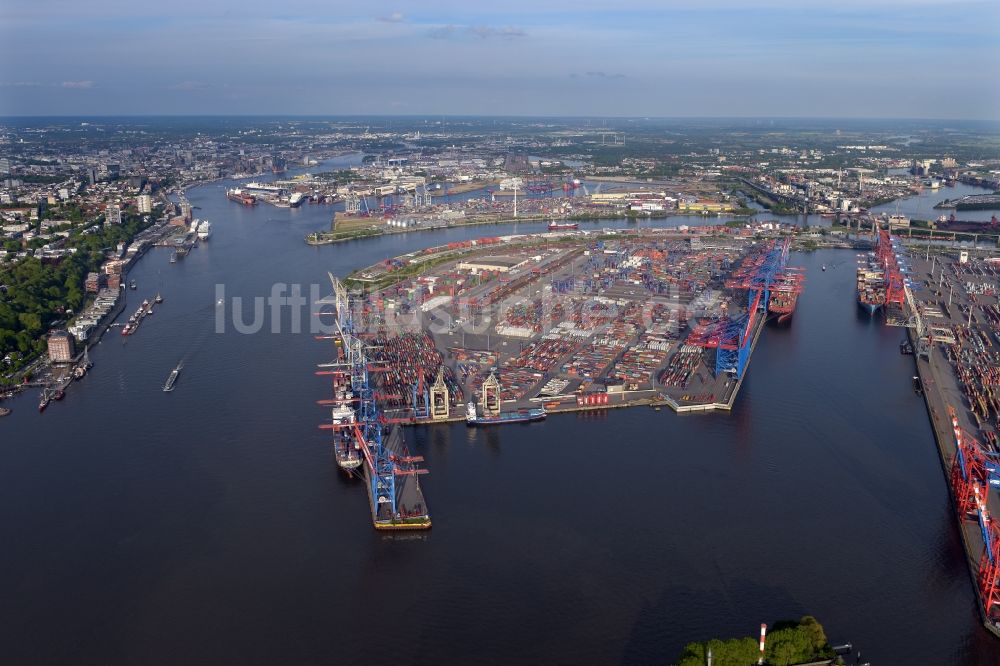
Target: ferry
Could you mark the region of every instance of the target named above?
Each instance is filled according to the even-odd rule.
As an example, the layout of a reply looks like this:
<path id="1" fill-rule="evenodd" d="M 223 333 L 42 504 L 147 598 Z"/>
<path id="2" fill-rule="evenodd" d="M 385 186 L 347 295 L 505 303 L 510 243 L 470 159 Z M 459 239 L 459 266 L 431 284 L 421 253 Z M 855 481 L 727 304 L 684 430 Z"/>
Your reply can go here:
<path id="1" fill-rule="evenodd" d="M 578 223 L 564 223 L 550 222 L 547 227 L 549 231 L 577 230 L 579 227 Z"/>
<path id="2" fill-rule="evenodd" d="M 171 392 L 174 388 L 176 382 L 183 366 L 181 361 L 171 372 L 163 387 L 163 392 Z"/>
<path id="3" fill-rule="evenodd" d="M 510 412 L 501 412 L 498 417 L 477 416 L 476 406 L 474 402 L 469 402 L 466 407 L 466 418 L 468 426 L 496 425 L 512 423 L 521 423 L 542 420 L 546 417 L 545 407 L 522 409 Z"/>

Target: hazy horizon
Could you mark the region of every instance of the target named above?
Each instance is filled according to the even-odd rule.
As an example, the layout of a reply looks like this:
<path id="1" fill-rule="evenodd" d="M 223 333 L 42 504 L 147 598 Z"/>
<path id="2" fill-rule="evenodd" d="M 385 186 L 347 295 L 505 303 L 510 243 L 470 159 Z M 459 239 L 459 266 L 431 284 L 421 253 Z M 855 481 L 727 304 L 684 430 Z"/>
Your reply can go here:
<path id="1" fill-rule="evenodd" d="M 835 6 L 803 7 L 789 0 L 704 0 L 695 6 L 675 0 L 622 0 L 612 6 L 578 1 L 529 2 L 514 0 L 497 7 L 447 0 L 423 4 L 377 0 L 368 3 L 301 0 L 254 5 L 229 0 L 207 3 L 179 0 L 169 5 L 144 6 L 118 0 L 89 2 L 7 0 L 0 7 L 0 116 L 199 116 L 214 115 L 568 117 L 915 119 L 920 120 L 1000 120 L 1000 89 L 991 73 L 1000 69 L 1000 5 L 986 0 L 843 0 Z"/>

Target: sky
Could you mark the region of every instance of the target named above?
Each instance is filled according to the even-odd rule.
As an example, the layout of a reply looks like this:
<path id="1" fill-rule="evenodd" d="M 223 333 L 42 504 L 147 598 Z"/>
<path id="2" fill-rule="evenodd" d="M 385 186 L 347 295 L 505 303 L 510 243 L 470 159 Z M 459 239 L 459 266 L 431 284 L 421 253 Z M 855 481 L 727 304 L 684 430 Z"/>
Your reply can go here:
<path id="1" fill-rule="evenodd" d="M 447 115 L 817 117 L 1000 119 L 1000 3 L 996 0 L 651 0 L 508 0 L 501 2 L 446 0 L 269 0 L 173 0 L 157 3 L 125 0 L 0 0 L 0 115 L 292 114 L 297 115 Z"/>

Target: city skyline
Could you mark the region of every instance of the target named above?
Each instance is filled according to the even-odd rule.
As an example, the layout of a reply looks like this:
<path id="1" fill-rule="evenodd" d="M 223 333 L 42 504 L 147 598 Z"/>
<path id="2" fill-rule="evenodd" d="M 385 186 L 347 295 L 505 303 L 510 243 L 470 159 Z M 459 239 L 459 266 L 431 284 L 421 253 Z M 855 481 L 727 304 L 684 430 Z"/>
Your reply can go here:
<path id="1" fill-rule="evenodd" d="M 984 1 L 930 2 L 923 0 L 850 1 L 806 10 L 783 0 L 755 0 L 750 3 L 710 0 L 691 10 L 686 3 L 627 0 L 609 8 L 581 2 L 507 3 L 502 8 L 472 7 L 448 0 L 423 7 L 404 2 L 340 3 L 294 0 L 279 7 L 250 7 L 226 0 L 207 6 L 183 0 L 170 6 L 146 7 L 110 0 L 82 5 L 57 0 L 41 6 L 14 0 L 0 8 L 0 114 L 5 115 L 369 115 L 649 116 L 1000 119 L 1000 92 L 984 75 L 1000 66 L 1000 7 Z"/>

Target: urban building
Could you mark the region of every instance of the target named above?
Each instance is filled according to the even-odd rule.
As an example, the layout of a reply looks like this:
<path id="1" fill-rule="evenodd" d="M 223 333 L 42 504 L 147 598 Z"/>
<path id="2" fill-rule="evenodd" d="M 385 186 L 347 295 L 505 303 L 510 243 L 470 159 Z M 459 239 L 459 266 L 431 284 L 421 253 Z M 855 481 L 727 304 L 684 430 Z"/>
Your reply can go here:
<path id="1" fill-rule="evenodd" d="M 152 212 L 152 196 L 143 194 L 145 195 L 140 195 L 137 199 L 137 206 L 139 214 L 148 214 Z"/>
<path id="2" fill-rule="evenodd" d="M 107 204 L 105 211 L 105 223 L 119 225 L 122 223 L 121 210 L 120 206 L 113 204 Z"/>
<path id="3" fill-rule="evenodd" d="M 66 330 L 54 330 L 49 333 L 47 341 L 47 347 L 50 361 L 53 363 L 67 363 L 73 361 L 74 349 L 73 338 Z"/>

